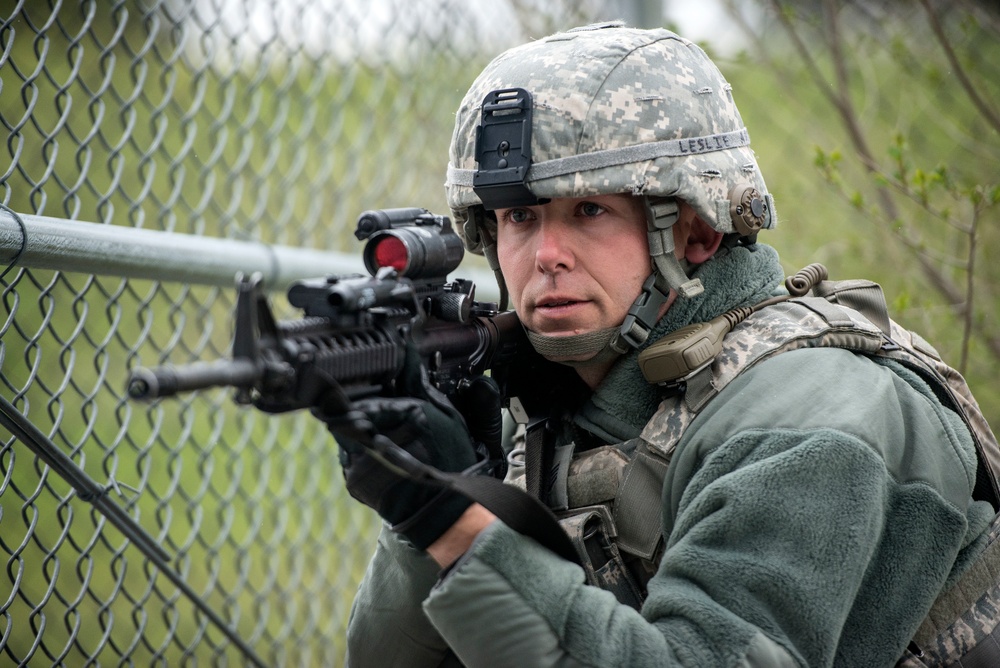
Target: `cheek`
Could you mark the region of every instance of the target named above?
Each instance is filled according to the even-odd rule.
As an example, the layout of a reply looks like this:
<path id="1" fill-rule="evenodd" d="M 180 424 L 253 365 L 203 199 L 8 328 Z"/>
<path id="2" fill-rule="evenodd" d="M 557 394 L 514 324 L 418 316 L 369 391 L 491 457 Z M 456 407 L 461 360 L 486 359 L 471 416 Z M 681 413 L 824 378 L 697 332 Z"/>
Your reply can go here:
<path id="1" fill-rule="evenodd" d="M 640 294 L 643 284 L 652 271 L 648 247 L 644 237 L 636 240 L 632 243 L 621 246 L 616 250 L 613 261 L 606 266 L 606 276 L 605 285 L 610 287 L 615 302 L 626 313 L 636 297 Z"/>
<path id="2" fill-rule="evenodd" d="M 505 244 L 498 238 L 497 249 L 498 261 L 510 296 L 516 306 L 524 285 L 524 280 L 521 269 L 524 263 L 520 257 L 523 252 L 523 246 L 519 248 L 517 244 Z"/>

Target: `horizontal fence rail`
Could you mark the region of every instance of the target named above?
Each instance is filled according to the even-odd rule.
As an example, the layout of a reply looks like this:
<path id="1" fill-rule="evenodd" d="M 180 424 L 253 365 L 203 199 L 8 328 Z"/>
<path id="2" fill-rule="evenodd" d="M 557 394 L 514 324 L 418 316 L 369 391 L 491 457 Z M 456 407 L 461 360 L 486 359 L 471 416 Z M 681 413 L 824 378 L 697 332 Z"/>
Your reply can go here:
<path id="1" fill-rule="evenodd" d="M 232 287 L 236 273 L 260 273 L 269 289 L 284 289 L 294 280 L 332 274 L 364 273 L 365 269 L 360 255 L 269 245 L 257 242 L 210 238 L 202 236 L 99 224 L 0 211 L 0 263 L 5 265 L 13 261 L 19 266 L 103 275 Z"/>
<path id="2" fill-rule="evenodd" d="M 260 242 L 220 239 L 188 234 L 105 225 L 0 210 L 0 266 L 11 264 L 22 267 L 226 287 L 233 286 L 236 274 L 260 273 L 266 288 L 270 290 L 285 289 L 296 280 L 329 275 L 367 274 L 359 249 L 355 254 L 265 244 Z M 499 291 L 492 273 L 476 267 L 462 267 L 454 274 L 473 281 L 477 287 L 477 298 L 487 301 L 499 299 Z"/>

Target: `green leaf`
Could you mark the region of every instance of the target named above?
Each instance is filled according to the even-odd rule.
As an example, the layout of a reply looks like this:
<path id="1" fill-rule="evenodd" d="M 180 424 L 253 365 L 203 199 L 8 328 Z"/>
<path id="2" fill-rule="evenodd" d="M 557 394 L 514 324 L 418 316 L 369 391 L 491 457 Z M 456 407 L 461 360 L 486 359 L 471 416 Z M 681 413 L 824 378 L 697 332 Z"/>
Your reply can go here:
<path id="1" fill-rule="evenodd" d="M 814 165 L 820 168 L 825 168 L 829 165 L 830 161 L 828 156 L 825 152 L 820 146 L 816 146 L 815 148 Z"/>

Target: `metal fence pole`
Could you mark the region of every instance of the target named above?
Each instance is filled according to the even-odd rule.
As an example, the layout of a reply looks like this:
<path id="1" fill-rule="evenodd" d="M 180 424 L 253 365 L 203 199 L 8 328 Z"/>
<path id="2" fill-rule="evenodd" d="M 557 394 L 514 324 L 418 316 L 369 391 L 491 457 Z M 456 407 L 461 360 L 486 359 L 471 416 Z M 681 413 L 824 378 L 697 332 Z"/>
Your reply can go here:
<path id="1" fill-rule="evenodd" d="M 227 287 L 233 285 L 235 274 L 260 272 L 268 289 L 275 290 L 286 288 L 295 280 L 334 274 L 366 273 L 360 251 L 356 254 L 265 244 L 260 242 L 210 238 L 202 236 L 99 224 L 17 213 L 0 209 L 0 266 L 14 262 L 17 266 L 78 272 L 88 274 L 150 279 Z M 476 283 L 480 299 L 497 299 L 498 291 L 492 274 L 479 268 L 462 267 L 455 273 Z"/>

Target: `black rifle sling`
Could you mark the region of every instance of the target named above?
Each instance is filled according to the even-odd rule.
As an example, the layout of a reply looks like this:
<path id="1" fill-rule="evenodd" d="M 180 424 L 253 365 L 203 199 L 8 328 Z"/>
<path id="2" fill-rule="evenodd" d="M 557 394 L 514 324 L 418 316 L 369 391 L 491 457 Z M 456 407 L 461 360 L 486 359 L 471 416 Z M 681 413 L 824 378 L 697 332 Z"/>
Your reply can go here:
<path id="1" fill-rule="evenodd" d="M 486 508 L 512 529 L 534 540 L 566 560 L 581 565 L 581 559 L 571 541 L 550 509 L 539 500 L 519 488 L 488 476 L 470 476 L 459 474 L 443 474 L 450 483 L 449 487 Z"/>
<path id="2" fill-rule="evenodd" d="M 419 460 L 383 435 L 360 429 L 355 435 L 368 449 L 369 454 L 396 473 L 415 482 L 454 491 L 483 506 L 515 531 L 533 539 L 559 556 L 581 566 L 582 561 L 570 539 L 550 509 L 539 500 L 519 488 L 487 475 L 444 472 Z"/>

